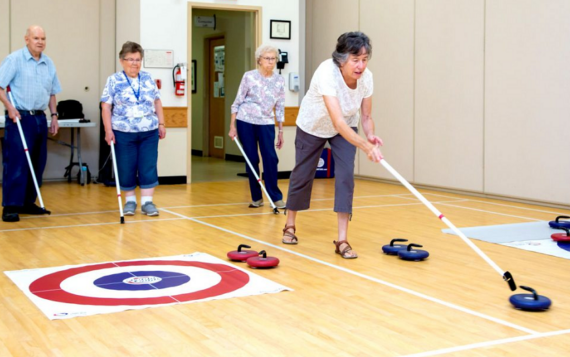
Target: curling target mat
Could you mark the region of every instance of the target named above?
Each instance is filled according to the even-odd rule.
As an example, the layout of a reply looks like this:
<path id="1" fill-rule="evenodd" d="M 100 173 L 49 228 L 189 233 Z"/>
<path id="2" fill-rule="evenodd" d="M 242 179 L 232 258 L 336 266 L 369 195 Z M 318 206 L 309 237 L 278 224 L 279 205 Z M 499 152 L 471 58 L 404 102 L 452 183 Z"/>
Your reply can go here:
<path id="1" fill-rule="evenodd" d="M 564 231 L 553 229 L 549 227 L 548 221 L 541 221 L 539 222 L 534 222 L 510 224 L 462 228 L 459 230 L 467 236 L 467 237 L 492 243 L 506 243 L 510 242 L 531 240 L 550 239 L 551 234 Z M 456 234 L 450 229 L 443 229 L 442 232 L 450 234 Z"/>
<path id="2" fill-rule="evenodd" d="M 198 252 L 192 254 L 155 258 L 47 268 L 8 271 L 4 272 L 50 320 L 92 315 L 161 306 L 280 292 L 293 290 L 207 254 Z"/>
<path id="3" fill-rule="evenodd" d="M 467 237 L 488 242 L 535 252 L 563 258 L 570 259 L 570 242 L 556 242 L 551 239 L 551 234 L 563 231 L 550 228 L 547 220 L 539 222 L 535 222 L 511 224 L 488 226 L 465 228 L 460 229 Z M 443 233 L 454 234 L 450 229 L 443 229 Z"/>

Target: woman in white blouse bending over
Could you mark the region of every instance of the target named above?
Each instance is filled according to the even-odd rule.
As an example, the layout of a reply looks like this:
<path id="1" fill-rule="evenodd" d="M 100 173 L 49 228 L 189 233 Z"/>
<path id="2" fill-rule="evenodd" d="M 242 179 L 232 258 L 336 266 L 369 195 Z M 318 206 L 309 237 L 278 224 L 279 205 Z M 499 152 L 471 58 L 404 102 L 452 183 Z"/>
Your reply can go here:
<path id="1" fill-rule="evenodd" d="M 372 73 L 366 68 L 371 54 L 371 46 L 369 38 L 361 32 L 348 32 L 339 37 L 332 58 L 321 63 L 314 74 L 308 91 L 303 99 L 297 119 L 295 166 L 291 174 L 287 202 L 287 222 L 283 231 L 282 243 L 287 244 L 297 244 L 295 221 L 297 211 L 309 209 L 313 180 L 320 156 L 326 142 L 330 143 L 335 164 L 335 200 L 334 209 L 338 218 L 338 241 L 333 241 L 336 253 L 347 259 L 358 258 L 347 240 L 348 223 L 351 214 L 354 189 L 354 167 L 356 148 L 363 150 L 371 161 L 378 162 L 383 158 L 379 148 L 382 144 L 382 140 L 374 134 L 374 124 L 371 116 L 373 85 Z M 360 118 L 366 139 L 356 134 Z"/>
<path id="2" fill-rule="evenodd" d="M 272 46 L 262 45 L 257 49 L 255 54 L 258 67 L 259 68 L 245 73 L 240 84 L 236 98 L 231 107 L 231 121 L 229 135 L 232 140 L 238 135 L 245 153 L 259 176 L 259 163 L 258 146 L 262 156 L 264 171 L 264 179 L 266 188 L 271 199 L 278 208 L 285 208 L 282 194 L 277 184 L 278 170 L 278 158 L 274 147 L 275 139 L 275 116 L 278 123 L 279 132 L 275 146 L 280 150 L 283 145 L 283 131 L 285 90 L 283 77 L 273 72 L 278 56 L 278 50 Z M 246 170 L 248 174 L 252 201 L 249 207 L 256 208 L 263 205 L 263 199 L 261 189 L 255 177 L 246 163 Z M 275 115 L 273 113 L 275 107 Z"/>

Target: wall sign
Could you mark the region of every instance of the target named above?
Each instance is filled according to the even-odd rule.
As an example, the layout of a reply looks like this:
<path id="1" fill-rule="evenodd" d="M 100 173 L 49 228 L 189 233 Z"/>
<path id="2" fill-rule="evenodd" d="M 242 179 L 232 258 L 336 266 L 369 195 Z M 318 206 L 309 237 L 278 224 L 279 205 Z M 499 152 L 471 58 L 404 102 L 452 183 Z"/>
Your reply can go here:
<path id="1" fill-rule="evenodd" d="M 173 54 L 173 50 L 150 50 L 146 49 L 148 50 L 144 50 L 144 68 L 173 68 L 174 66 Z"/>

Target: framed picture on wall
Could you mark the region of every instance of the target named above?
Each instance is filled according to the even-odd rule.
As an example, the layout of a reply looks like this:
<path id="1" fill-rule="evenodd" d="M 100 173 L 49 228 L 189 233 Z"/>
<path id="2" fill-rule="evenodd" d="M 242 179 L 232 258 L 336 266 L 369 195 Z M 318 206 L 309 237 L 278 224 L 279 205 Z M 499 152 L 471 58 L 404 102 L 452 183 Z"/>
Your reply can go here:
<path id="1" fill-rule="evenodd" d="M 192 93 L 197 93 L 197 62 L 196 60 L 192 60 L 191 69 L 191 89 Z"/>
<path id="2" fill-rule="evenodd" d="M 270 20 L 270 39 L 284 39 L 291 40 L 291 21 L 283 20 Z"/>

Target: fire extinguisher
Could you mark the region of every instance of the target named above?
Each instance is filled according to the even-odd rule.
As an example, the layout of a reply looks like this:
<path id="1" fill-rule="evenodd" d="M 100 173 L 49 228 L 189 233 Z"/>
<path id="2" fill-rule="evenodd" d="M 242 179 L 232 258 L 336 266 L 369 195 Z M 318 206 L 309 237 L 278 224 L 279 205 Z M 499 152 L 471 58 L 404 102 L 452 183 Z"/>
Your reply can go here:
<path id="1" fill-rule="evenodd" d="M 178 96 L 184 96 L 185 92 L 185 88 L 186 72 L 184 64 L 180 63 L 173 68 L 173 79 L 175 90 L 175 95 Z"/>

